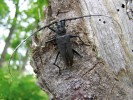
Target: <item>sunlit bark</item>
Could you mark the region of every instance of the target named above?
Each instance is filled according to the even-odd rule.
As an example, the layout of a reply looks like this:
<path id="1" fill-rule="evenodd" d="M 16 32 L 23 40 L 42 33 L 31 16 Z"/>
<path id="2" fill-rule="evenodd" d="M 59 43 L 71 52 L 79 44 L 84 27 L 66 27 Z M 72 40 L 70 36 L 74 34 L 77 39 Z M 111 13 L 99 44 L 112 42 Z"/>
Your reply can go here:
<path id="1" fill-rule="evenodd" d="M 49 7 L 44 11 L 46 15 L 46 20 L 45 24 L 55 19 L 60 18 L 58 19 L 65 18 L 93 14 L 100 14 L 110 16 L 108 17 L 94 17 L 77 20 L 67 22 L 67 34 L 76 34 L 80 36 L 84 41 L 91 46 L 87 46 L 81 45 L 78 39 L 74 40 L 76 43 L 73 44 L 73 49 L 74 48 L 83 55 L 83 58 L 78 58 L 80 57 L 75 56 L 73 65 L 71 69 L 66 69 L 66 67 L 60 58 L 58 63 L 62 70 L 61 75 L 58 75 L 58 68 L 52 64 L 54 61 L 58 49 L 51 44 L 45 46 L 45 41 L 52 36 L 51 30 L 45 30 L 39 39 L 41 43 L 37 43 L 38 46 L 34 46 L 31 64 L 33 67 L 37 75 L 37 83 L 40 88 L 48 93 L 51 99 L 58 100 L 89 100 L 88 98 L 94 98 L 90 100 L 132 100 L 133 98 L 133 89 L 132 85 L 133 79 L 132 75 L 133 71 L 133 55 L 132 51 L 133 47 L 133 27 L 132 29 L 133 23 L 132 19 L 129 16 L 127 12 L 127 1 L 117 0 L 49 0 Z"/>

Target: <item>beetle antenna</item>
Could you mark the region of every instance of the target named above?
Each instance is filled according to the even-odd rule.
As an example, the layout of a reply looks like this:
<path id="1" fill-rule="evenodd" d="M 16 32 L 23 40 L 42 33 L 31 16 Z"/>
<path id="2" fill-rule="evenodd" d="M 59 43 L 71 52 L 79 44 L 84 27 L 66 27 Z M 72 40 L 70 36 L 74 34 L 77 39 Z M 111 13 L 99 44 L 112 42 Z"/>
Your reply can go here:
<path id="1" fill-rule="evenodd" d="M 13 75 L 11 73 L 10 66 L 10 62 L 12 58 L 12 57 L 17 50 L 18 50 L 20 46 L 24 43 L 32 36 L 38 32 L 54 24 L 58 22 L 56 19 L 55 21 L 51 22 L 51 23 L 46 25 L 32 33 L 32 34 L 23 40 L 14 50 L 9 59 L 8 64 L 9 72 L 12 77 Z M 102 16 L 107 17 L 111 19 L 117 23 L 121 30 L 122 33 L 122 30 L 119 23 L 114 19 L 112 17 L 105 15 L 86 15 L 84 16 L 75 17 L 71 18 L 67 18 L 59 20 L 60 21 L 64 23 L 65 25 L 65 21 L 69 21 L 78 19 L 86 17 L 90 17 L 95 16 L 93 17 L 98 16 Z"/>
<path id="2" fill-rule="evenodd" d="M 14 54 L 19 48 L 22 44 L 26 42 L 29 38 L 38 32 L 56 23 L 56 21 L 53 21 L 53 22 L 47 25 L 46 25 L 32 33 L 32 34 L 23 40 L 14 50 L 9 59 L 8 63 L 8 67 L 10 75 L 13 77 L 13 75 L 11 73 L 10 66 L 10 62 Z"/>

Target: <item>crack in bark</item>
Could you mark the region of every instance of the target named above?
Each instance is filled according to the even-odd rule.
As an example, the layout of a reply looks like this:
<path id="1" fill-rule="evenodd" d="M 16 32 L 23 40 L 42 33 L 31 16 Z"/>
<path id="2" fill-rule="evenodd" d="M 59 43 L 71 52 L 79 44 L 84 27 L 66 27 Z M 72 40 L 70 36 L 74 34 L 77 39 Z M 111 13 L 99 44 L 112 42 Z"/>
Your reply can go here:
<path id="1" fill-rule="evenodd" d="M 95 64 L 94 65 L 91 69 L 87 70 L 82 76 L 83 77 L 88 73 L 89 73 L 93 70 L 94 70 L 97 65 L 101 63 L 104 65 L 104 62 L 102 61 L 100 62 L 98 62 Z"/>

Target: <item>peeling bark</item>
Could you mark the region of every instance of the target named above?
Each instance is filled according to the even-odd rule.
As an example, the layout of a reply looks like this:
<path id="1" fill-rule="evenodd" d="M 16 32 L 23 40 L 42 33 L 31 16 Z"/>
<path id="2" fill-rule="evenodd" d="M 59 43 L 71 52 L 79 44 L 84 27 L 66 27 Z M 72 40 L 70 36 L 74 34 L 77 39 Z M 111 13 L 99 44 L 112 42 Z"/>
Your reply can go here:
<path id="1" fill-rule="evenodd" d="M 32 55 L 32 59 L 31 63 L 37 76 L 37 83 L 40 88 L 45 91 L 49 94 L 51 100 L 110 100 L 133 100 L 132 92 L 133 94 L 133 89 L 132 85 L 133 79 L 132 75 L 133 55 L 131 51 L 133 47 L 132 38 L 133 40 L 133 28 L 128 26 L 133 26 L 132 20 L 130 20 L 128 16 L 125 8 L 121 7 L 123 3 L 125 6 L 127 1 L 115 0 L 56 0 L 49 0 L 49 7 L 44 11 L 46 15 L 46 21 L 43 23 L 46 24 L 53 20 L 58 19 L 85 15 L 92 14 L 100 14 L 107 15 L 113 18 L 114 20 L 104 17 L 94 17 L 88 18 L 72 21 L 67 21 L 67 34 L 76 34 L 80 36 L 84 42 L 90 45 L 90 46 L 81 45 L 78 39 L 73 40 L 73 47 L 76 51 L 80 52 L 83 57 L 82 59 L 77 56 L 74 57 L 74 62 L 72 68 L 68 69 L 64 64 L 60 56 L 58 60 L 58 64 L 61 68 L 61 75 L 58 75 L 58 68 L 51 63 L 53 63 L 58 50 L 53 44 L 45 44 L 45 41 L 50 37 L 54 35 L 50 30 L 44 30 L 43 33 L 38 40 L 40 41 L 33 46 Z M 35 44 L 35 39 L 34 37 L 33 41 Z"/>

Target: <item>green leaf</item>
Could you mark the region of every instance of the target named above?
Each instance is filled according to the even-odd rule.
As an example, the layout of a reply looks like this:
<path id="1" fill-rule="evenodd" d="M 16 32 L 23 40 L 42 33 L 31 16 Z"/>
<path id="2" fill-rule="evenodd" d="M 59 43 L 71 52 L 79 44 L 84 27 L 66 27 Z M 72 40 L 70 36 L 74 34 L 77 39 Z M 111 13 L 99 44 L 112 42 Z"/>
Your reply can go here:
<path id="1" fill-rule="evenodd" d="M 5 99 L 3 100 L 8 100 L 6 99 L 11 100 L 48 100 L 48 96 L 38 88 L 34 82 L 36 80 L 33 78 L 34 77 L 30 75 L 22 76 L 21 77 L 18 72 L 17 74 L 16 72 L 15 79 L 16 80 L 12 80 L 11 82 L 11 77 L 3 72 L 1 68 L 0 70 L 0 77 L 1 75 L 0 80 L 0 98 Z M 16 76 L 20 76 L 19 77 L 16 77 Z"/>
<path id="2" fill-rule="evenodd" d="M 9 14 L 9 9 L 7 5 L 4 0 L 0 0 L 0 19 L 2 19 L 7 16 L 8 12 Z"/>

